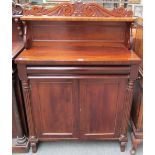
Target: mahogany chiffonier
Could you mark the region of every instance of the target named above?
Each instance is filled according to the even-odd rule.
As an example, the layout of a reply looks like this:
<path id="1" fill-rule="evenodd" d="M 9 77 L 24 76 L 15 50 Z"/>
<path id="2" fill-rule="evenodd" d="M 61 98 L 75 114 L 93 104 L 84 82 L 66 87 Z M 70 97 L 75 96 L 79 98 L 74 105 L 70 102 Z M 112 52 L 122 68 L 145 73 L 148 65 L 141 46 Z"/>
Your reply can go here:
<path id="1" fill-rule="evenodd" d="M 37 143 L 43 141 L 70 140 L 116 140 L 120 141 L 121 151 L 125 151 L 125 147 L 127 142 L 127 133 L 133 94 L 133 88 L 134 82 L 137 78 L 140 59 L 134 52 L 129 50 L 130 40 L 130 27 L 135 18 L 132 18 L 132 12 L 119 8 L 109 11 L 97 4 L 93 3 L 78 3 L 63 3 L 54 7 L 34 6 L 26 7 L 23 12 L 24 16 L 20 18 L 23 22 L 24 26 L 24 34 L 25 50 L 19 54 L 15 61 L 17 64 L 18 72 L 22 85 L 24 95 L 29 131 L 29 139 L 33 152 L 37 152 Z"/>
<path id="2" fill-rule="evenodd" d="M 132 131 L 131 135 L 132 145 L 131 154 L 135 154 L 136 152 L 136 150 L 139 144 L 141 144 L 143 140 L 143 67 L 142 63 L 140 63 L 139 68 L 139 74 L 138 78 L 135 83 L 134 90 L 133 102 L 132 106 L 131 115 L 131 125 Z M 138 56 L 142 59 L 143 59 L 143 32 L 142 19 L 138 19 L 137 22 L 137 23 L 134 29 L 135 29 L 135 32 L 133 44 L 134 45 L 133 48 Z"/>
<path id="3" fill-rule="evenodd" d="M 22 93 L 22 89 L 20 81 L 18 75 L 17 71 L 17 67 L 15 63 L 14 64 L 14 60 L 17 56 L 24 48 L 24 43 L 22 37 L 22 24 L 19 18 L 19 14 L 21 14 L 20 7 L 20 6 L 14 4 L 13 6 L 12 29 L 12 152 L 15 153 L 28 152 L 29 148 L 29 144 L 27 136 L 28 133 L 27 129 L 26 116 L 23 99 Z M 18 9 L 16 12 L 16 7 L 18 7 Z"/>

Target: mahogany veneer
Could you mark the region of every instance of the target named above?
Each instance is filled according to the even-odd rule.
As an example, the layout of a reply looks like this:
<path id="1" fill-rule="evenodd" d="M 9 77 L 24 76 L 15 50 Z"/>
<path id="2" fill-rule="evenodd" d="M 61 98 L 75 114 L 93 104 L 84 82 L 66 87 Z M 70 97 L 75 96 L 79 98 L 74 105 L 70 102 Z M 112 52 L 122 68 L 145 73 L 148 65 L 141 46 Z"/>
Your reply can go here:
<path id="1" fill-rule="evenodd" d="M 74 64 L 78 65 L 79 64 L 84 64 L 101 65 L 113 63 L 122 64 L 134 64 L 138 62 L 139 62 L 139 58 L 134 52 L 130 52 L 127 48 L 123 47 L 115 47 L 95 46 L 86 46 L 80 45 L 74 46 L 76 45 L 69 45 L 72 43 L 65 43 L 65 44 L 61 42 L 57 43 L 53 42 L 55 43 L 50 43 L 50 47 L 45 47 L 41 46 L 37 47 L 35 46 L 30 49 L 23 51 L 20 55 L 16 60 L 17 61 L 21 63 L 27 64 L 31 63 L 32 64 L 48 64 L 52 65 Z"/>
<path id="2" fill-rule="evenodd" d="M 138 65 L 141 59 L 133 52 L 129 52 L 130 44 L 130 27 L 134 18 L 126 19 L 123 16 L 119 22 L 113 18 L 106 20 L 104 16 L 101 21 L 94 21 L 94 17 L 90 17 L 88 21 L 84 21 L 82 17 L 73 17 L 74 21 L 67 21 L 65 17 L 51 17 L 45 18 L 27 15 L 27 18 L 22 17 L 24 28 L 24 39 L 26 48 L 15 60 L 18 67 L 18 73 L 22 84 L 29 129 L 29 139 L 33 152 L 37 152 L 37 143 L 41 141 L 68 140 L 120 140 L 121 151 L 125 151 L 125 146 L 127 142 L 127 132 L 133 93 L 133 86 L 138 74 Z M 103 8 L 102 15 L 106 12 Z M 58 20 L 63 18 L 63 20 Z"/>

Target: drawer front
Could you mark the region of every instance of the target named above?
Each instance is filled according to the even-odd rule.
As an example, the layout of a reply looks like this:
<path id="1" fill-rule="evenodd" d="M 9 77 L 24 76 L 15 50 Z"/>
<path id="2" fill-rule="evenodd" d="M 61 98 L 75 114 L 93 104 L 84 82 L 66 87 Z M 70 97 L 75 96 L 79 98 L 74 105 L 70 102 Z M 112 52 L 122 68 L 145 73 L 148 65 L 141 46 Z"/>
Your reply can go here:
<path id="1" fill-rule="evenodd" d="M 105 74 L 105 75 L 112 74 L 118 75 L 121 74 L 125 74 L 125 75 L 130 73 L 130 66 L 108 66 L 94 67 L 96 66 L 89 67 L 83 66 L 85 67 L 64 67 L 58 66 L 60 67 L 50 66 L 27 66 L 27 74 L 31 76 L 36 75 L 75 75 L 79 74 L 82 75 Z"/>

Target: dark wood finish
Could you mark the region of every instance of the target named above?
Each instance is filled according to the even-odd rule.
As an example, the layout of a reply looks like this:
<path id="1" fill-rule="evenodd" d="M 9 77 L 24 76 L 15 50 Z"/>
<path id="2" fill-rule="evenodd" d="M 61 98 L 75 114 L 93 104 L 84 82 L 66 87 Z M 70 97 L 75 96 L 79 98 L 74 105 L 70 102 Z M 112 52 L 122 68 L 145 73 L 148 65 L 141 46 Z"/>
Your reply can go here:
<path id="1" fill-rule="evenodd" d="M 27 49 L 32 47 L 36 47 L 37 45 L 47 47 L 52 46 L 53 48 L 57 48 L 63 46 L 95 46 L 107 46 L 117 47 L 125 45 L 128 49 L 130 46 L 129 42 L 130 35 L 130 31 L 129 31 L 131 23 L 130 21 L 126 22 L 120 21 L 114 22 L 110 21 L 112 22 L 105 21 L 107 22 L 89 21 L 85 22 L 77 21 L 50 21 L 52 22 L 46 21 L 23 21 L 24 27 L 24 40 L 25 46 Z M 55 43 L 55 46 L 51 45 L 51 43 Z M 110 19 L 112 18 L 107 18 Z M 50 30 L 52 29 L 53 31 Z"/>
<path id="2" fill-rule="evenodd" d="M 27 16 L 22 18 L 24 26 L 24 37 L 26 48 L 15 60 L 18 66 L 19 76 L 22 83 L 29 130 L 29 139 L 33 152 L 37 152 L 37 145 L 39 141 L 44 141 L 65 140 L 69 139 L 74 140 L 120 140 L 121 151 L 125 151 L 125 147 L 127 142 L 127 133 L 132 100 L 134 82 L 138 75 L 138 66 L 140 62 L 140 58 L 133 52 L 129 51 L 130 39 L 130 29 L 133 19 L 122 19 L 121 17 L 119 22 L 112 18 L 102 18 L 101 21 L 93 21 L 95 17 L 89 18 L 89 21 L 83 21 L 81 16 L 81 21 L 76 17 L 72 17 L 73 21 L 67 21 L 66 17 L 55 17 L 55 21 L 51 21 L 52 17 L 48 17 L 45 22 L 42 16 L 36 17 Z"/>
<path id="3" fill-rule="evenodd" d="M 82 41 L 86 42 L 90 41 L 93 42 L 97 42 L 97 41 L 117 43 L 117 42 L 122 43 L 124 42 L 126 37 L 125 32 L 127 28 L 127 24 L 122 22 L 114 22 L 116 23 L 110 22 L 93 22 L 95 21 L 87 22 L 74 21 L 70 22 L 60 22 L 56 21 L 51 22 L 45 21 L 40 21 L 36 22 L 30 22 L 32 23 L 27 22 L 30 29 L 31 26 L 32 40 L 34 42 L 36 42 L 41 40 L 44 41 L 66 41 L 72 41 L 73 43 L 76 41 L 82 42 Z M 115 32 L 115 36 L 111 34 Z M 82 28 L 82 33 L 80 33 L 80 31 Z M 54 31 L 50 31 L 51 28 Z M 90 35 L 93 33 L 95 35 Z M 58 36 L 58 32 L 60 33 Z M 67 28 L 66 26 L 67 24 Z M 34 30 L 35 28 L 35 32 Z"/>
<path id="4" fill-rule="evenodd" d="M 36 150 L 36 145 L 38 141 L 62 139 L 107 139 L 120 140 L 121 144 L 121 150 L 124 151 L 127 140 L 127 135 L 126 135 L 130 111 L 132 96 L 133 82 L 136 77 L 136 70 L 130 68 L 134 74 L 129 73 L 124 72 L 124 74 L 120 73 L 116 73 L 119 75 L 113 75 L 102 74 L 98 75 L 94 73 L 91 75 L 77 75 L 74 72 L 69 74 L 66 70 L 66 76 L 63 72 L 61 75 L 46 71 L 38 73 L 33 72 L 33 74 L 27 71 L 28 75 L 25 74 L 26 70 L 30 69 L 24 65 L 18 65 L 20 77 L 22 81 L 25 100 L 30 132 L 31 130 L 31 135 L 29 139 L 33 148 L 33 152 L 37 151 Z M 128 82 L 129 74 L 130 74 L 132 80 Z M 107 119 L 112 121 L 110 123 L 106 121 Z M 92 119 L 89 125 L 88 119 Z M 128 85 L 128 90 L 126 93 L 126 87 Z M 74 124 L 72 127 L 68 123 Z M 103 125 L 99 122 L 104 121 Z M 65 114 L 67 109 L 67 115 Z M 80 122 L 78 117 L 80 116 Z M 93 114 L 92 116 L 88 114 Z M 65 107 L 63 108 L 64 103 Z M 137 66 L 133 66 L 134 68 Z M 78 70 L 78 68 L 74 70 Z M 98 112 L 96 111 L 98 108 Z M 93 120 L 95 121 L 93 124 Z M 65 105 L 70 104 L 67 106 Z"/>
<path id="5" fill-rule="evenodd" d="M 17 72 L 17 68 L 14 62 L 14 60 L 19 53 L 24 49 L 24 44 L 22 40 L 22 32 L 21 23 L 19 19 L 14 17 L 13 19 L 12 17 L 12 37 L 13 35 L 12 42 L 12 67 L 13 71 L 12 76 L 12 152 L 15 153 L 21 153 L 28 152 L 29 150 L 29 144 L 27 136 L 28 136 L 27 122 L 26 121 L 25 110 L 23 100 L 22 91 L 20 83 Z"/>
<path id="6" fill-rule="evenodd" d="M 48 65 L 77 65 L 90 65 L 88 64 L 95 65 L 110 65 L 111 63 L 119 65 L 124 64 L 126 65 L 135 64 L 140 60 L 138 56 L 133 52 L 132 53 L 124 47 L 116 47 L 88 46 L 69 46 L 71 45 L 66 46 L 62 46 L 61 42 L 59 42 L 58 45 L 56 43 L 52 43 L 50 44 L 54 46 L 48 47 L 41 47 L 43 46 L 37 47 L 32 47 L 31 49 L 23 51 L 16 59 L 16 62 L 24 64 L 26 63 L 27 64 L 31 63 L 33 65 Z"/>
<path id="7" fill-rule="evenodd" d="M 67 79 L 57 79 L 59 78 L 51 79 L 42 79 L 36 78 L 38 79 L 31 79 L 30 82 L 32 94 L 31 93 L 32 100 L 32 104 L 34 123 L 35 121 L 36 132 L 38 139 L 53 138 L 76 138 L 78 134 L 79 129 L 77 128 L 78 116 L 78 101 L 77 103 L 78 96 L 77 91 L 78 87 L 77 80 Z"/>
<path id="8" fill-rule="evenodd" d="M 119 121 L 121 120 L 121 115 L 117 115 L 121 112 L 121 106 L 123 105 L 123 101 L 120 97 L 125 96 L 126 88 L 126 87 L 128 76 L 106 77 L 96 77 L 95 79 L 91 79 L 91 75 L 89 79 L 80 80 L 80 104 L 81 102 L 80 111 L 81 112 L 80 119 L 82 139 L 107 139 L 111 138 L 115 139 L 120 137 L 119 127 L 120 127 Z"/>
<path id="9" fill-rule="evenodd" d="M 134 90 L 133 102 L 132 106 L 131 117 L 131 123 L 132 131 L 131 135 L 132 145 L 131 154 L 135 154 L 138 146 L 140 144 L 143 142 L 143 67 L 142 62 L 139 66 L 139 74 L 138 78 L 135 83 Z M 134 49 L 138 56 L 139 55 L 143 60 L 143 26 L 138 22 L 142 23 L 142 19 L 139 19 L 137 24 L 135 28 L 134 26 L 135 31 L 134 44 Z"/>

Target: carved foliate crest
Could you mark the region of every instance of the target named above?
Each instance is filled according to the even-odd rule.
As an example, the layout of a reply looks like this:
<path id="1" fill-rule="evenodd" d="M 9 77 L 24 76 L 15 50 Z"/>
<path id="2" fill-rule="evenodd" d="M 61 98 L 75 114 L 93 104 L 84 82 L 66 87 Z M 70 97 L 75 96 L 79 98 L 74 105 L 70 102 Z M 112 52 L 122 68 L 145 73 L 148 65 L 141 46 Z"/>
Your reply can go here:
<path id="1" fill-rule="evenodd" d="M 38 6 L 27 6 L 24 8 L 23 15 L 27 16 L 30 15 L 39 16 L 43 15 L 52 16 L 71 16 L 88 17 L 132 17 L 133 14 L 132 11 L 128 11 L 124 9 L 126 8 L 120 7 L 121 8 L 116 8 L 113 10 L 108 10 L 96 3 L 87 3 L 85 4 L 81 2 L 78 2 L 74 3 L 63 3 L 58 5 L 54 7 Z"/>

